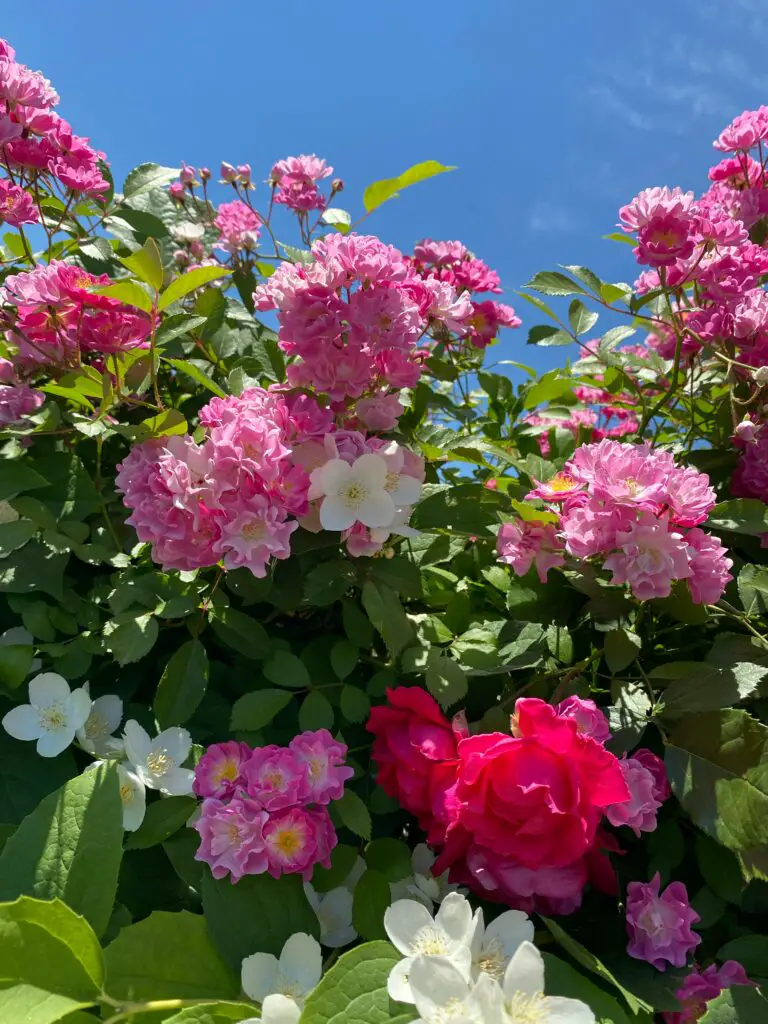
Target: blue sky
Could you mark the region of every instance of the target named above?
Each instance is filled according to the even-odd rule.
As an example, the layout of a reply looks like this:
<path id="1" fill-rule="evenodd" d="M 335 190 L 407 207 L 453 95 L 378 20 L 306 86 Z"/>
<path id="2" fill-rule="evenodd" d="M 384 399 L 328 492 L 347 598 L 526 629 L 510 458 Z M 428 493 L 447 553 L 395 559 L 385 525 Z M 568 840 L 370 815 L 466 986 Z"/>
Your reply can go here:
<path id="1" fill-rule="evenodd" d="M 60 112 L 107 153 L 119 182 L 133 165 L 150 159 L 167 165 L 250 161 L 260 182 L 277 158 L 308 151 L 326 157 L 347 185 L 339 203 L 359 216 L 364 186 L 427 158 L 458 166 L 457 170 L 409 190 L 368 219 L 369 230 L 406 249 L 422 236 L 460 239 L 500 272 L 508 297 L 531 326 L 539 314 L 510 295 L 537 271 L 581 262 L 608 279 L 633 279 L 635 266 L 629 249 L 600 239 L 614 228 L 617 208 L 645 186 L 667 184 L 702 189 L 715 155 L 710 142 L 733 115 L 768 100 L 764 55 L 768 38 L 767 0 L 678 0 L 633 4 L 604 0 L 529 2 L 525 0 L 412 0 L 264 3 L 215 5 L 201 2 L 78 0 L 77 5 L 41 0 L 34 5 L 5 4 L 1 29 L 26 64 L 44 71 L 61 94 Z M 524 331 L 508 332 L 494 356 L 528 361 L 541 369 L 560 363 L 572 349 L 526 350 Z"/>

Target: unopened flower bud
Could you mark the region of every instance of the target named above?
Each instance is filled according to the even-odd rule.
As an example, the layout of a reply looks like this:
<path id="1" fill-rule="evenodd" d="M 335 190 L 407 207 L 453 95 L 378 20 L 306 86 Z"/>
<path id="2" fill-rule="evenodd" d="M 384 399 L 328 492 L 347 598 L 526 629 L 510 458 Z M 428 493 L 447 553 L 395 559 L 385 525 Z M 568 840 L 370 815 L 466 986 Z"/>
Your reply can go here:
<path id="1" fill-rule="evenodd" d="M 768 384 L 768 366 L 760 366 L 753 370 L 753 380 L 760 385 Z"/>
<path id="2" fill-rule="evenodd" d="M 752 443 L 756 442 L 760 429 L 760 425 L 756 423 L 747 415 L 736 427 L 734 433 L 736 438 L 741 441 L 747 443 Z"/>
<path id="3" fill-rule="evenodd" d="M 184 184 L 180 181 L 176 181 L 171 183 L 168 190 L 169 194 L 172 198 L 183 202 L 184 196 Z"/>
<path id="4" fill-rule="evenodd" d="M 251 166 L 247 164 L 238 165 L 237 170 L 241 183 L 247 187 L 251 187 Z"/>
<path id="5" fill-rule="evenodd" d="M 333 193 L 338 193 L 344 191 L 344 184 L 343 180 L 339 178 L 334 178 L 331 183 L 331 188 Z"/>
<path id="6" fill-rule="evenodd" d="M 222 162 L 220 170 L 221 183 L 226 184 L 234 184 L 238 179 L 238 171 L 230 164 L 226 162 Z"/>
<path id="7" fill-rule="evenodd" d="M 206 167 L 201 167 L 198 172 L 201 180 L 204 183 L 210 180 L 212 176 L 210 169 Z"/>
<path id="8" fill-rule="evenodd" d="M 195 168 L 182 163 L 180 174 L 180 179 L 183 184 L 188 185 L 195 183 L 196 172 Z"/>

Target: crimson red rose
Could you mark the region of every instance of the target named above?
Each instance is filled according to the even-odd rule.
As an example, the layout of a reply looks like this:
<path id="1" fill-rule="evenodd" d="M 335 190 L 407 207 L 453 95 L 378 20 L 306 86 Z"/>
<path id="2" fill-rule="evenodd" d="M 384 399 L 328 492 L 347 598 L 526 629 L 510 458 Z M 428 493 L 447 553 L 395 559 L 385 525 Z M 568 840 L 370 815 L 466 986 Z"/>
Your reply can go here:
<path id="1" fill-rule="evenodd" d="M 399 687 L 387 691 L 388 705 L 373 708 L 366 728 L 375 736 L 372 751 L 379 768 L 377 782 L 387 794 L 397 800 L 402 807 L 419 818 L 422 826 L 431 833 L 431 841 L 438 841 L 445 828 L 435 830 L 435 818 L 443 816 L 442 806 L 446 791 L 454 784 L 457 768 L 457 735 L 433 698 L 419 687 Z"/>
<path id="2" fill-rule="evenodd" d="M 500 857 L 511 858 L 521 866 L 534 869 L 566 867 L 584 856 L 594 843 L 598 824 L 606 805 L 629 800 L 629 792 L 616 758 L 598 743 L 578 732 L 575 721 L 559 718 L 553 707 L 538 699 L 522 699 L 517 702 L 513 737 L 498 733 L 479 735 L 462 740 L 458 748 L 460 768 L 453 796 L 457 823 L 472 836 L 475 843 Z"/>

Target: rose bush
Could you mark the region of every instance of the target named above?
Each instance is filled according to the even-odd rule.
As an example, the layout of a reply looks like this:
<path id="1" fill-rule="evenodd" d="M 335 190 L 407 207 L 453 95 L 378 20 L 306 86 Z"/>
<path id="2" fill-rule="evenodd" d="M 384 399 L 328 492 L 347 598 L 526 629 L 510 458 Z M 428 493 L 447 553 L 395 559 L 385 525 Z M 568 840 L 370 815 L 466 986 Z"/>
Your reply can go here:
<path id="1" fill-rule="evenodd" d="M 615 261 L 631 246 L 641 272 L 632 286 L 576 265 L 540 273 L 520 292 L 530 345 L 575 345 L 576 359 L 540 377 L 522 362 L 489 362 L 500 333 L 522 326 L 494 271 L 458 241 L 420 240 L 408 254 L 357 228 L 399 191 L 450 169 L 430 159 L 366 188 L 359 218 L 339 206 L 344 182 L 315 154 L 277 159 L 262 185 L 248 164 L 210 169 L 139 164 L 116 191 L 108 160 L 58 114 L 55 88 L 0 40 L 0 673 L 0 1024 L 124 1022 L 315 1024 L 470 1021 L 504 1024 L 679 1024 L 766 1020 L 768 966 L 768 426 L 768 168 L 768 109 L 745 112 L 722 131 L 705 193 L 649 187 L 620 210 Z"/>

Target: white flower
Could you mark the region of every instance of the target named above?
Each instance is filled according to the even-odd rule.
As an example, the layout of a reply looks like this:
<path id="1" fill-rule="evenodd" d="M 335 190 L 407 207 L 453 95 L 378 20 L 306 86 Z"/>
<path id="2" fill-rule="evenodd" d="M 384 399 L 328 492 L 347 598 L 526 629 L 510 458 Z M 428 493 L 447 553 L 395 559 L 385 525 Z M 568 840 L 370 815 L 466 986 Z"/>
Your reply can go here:
<path id="1" fill-rule="evenodd" d="M 272 954 L 256 953 L 243 960 L 241 971 L 242 988 L 251 999 L 262 1004 L 261 1021 L 267 1020 L 272 1024 L 293 1024 L 298 1021 L 305 998 L 319 982 L 322 974 L 322 957 L 320 945 L 314 938 L 305 933 L 296 933 L 286 941 L 279 959 Z"/>
<path id="2" fill-rule="evenodd" d="M 416 1007 L 421 1017 L 413 1024 L 445 1024 L 449 1021 L 459 1024 L 502 1024 L 502 994 L 499 984 L 485 974 L 472 986 L 452 961 L 442 956 L 418 956 L 412 962 L 410 980 Z M 509 1024 L 540 1024 L 537 1017 L 527 1018 L 512 1018 Z"/>
<path id="3" fill-rule="evenodd" d="M 485 928 L 482 909 L 477 909 L 474 920 L 474 931 L 471 942 L 472 966 L 472 978 L 477 981 L 481 973 L 485 973 L 496 980 L 501 981 L 508 965 L 517 950 L 524 941 L 532 942 L 535 930 L 532 922 L 524 912 L 517 910 L 510 910 L 501 914 Z"/>
<path id="4" fill-rule="evenodd" d="M 94 700 L 87 720 L 77 732 L 77 738 L 82 750 L 101 758 L 120 753 L 124 747 L 122 741 L 111 734 L 118 728 L 122 718 L 123 708 L 122 700 L 117 695 L 104 695 Z"/>
<path id="5" fill-rule="evenodd" d="M 393 902 L 399 899 L 415 899 L 422 903 L 431 911 L 434 903 L 441 903 L 450 892 L 460 891 L 464 894 L 467 890 L 460 890 L 458 886 L 448 881 L 448 870 L 438 877 L 433 876 L 431 869 L 436 859 L 434 854 L 426 844 L 420 843 L 413 849 L 411 863 L 413 875 L 390 884 L 390 891 Z"/>
<path id="6" fill-rule="evenodd" d="M 144 784 L 137 775 L 123 764 L 116 764 L 123 812 L 123 828 L 127 831 L 136 831 L 142 823 L 145 815 L 146 807 L 146 790 Z M 94 761 L 87 770 L 93 770 L 108 762 L 104 760 Z"/>
<path id="7" fill-rule="evenodd" d="M 71 690 L 66 680 L 56 673 L 41 673 L 29 682 L 29 704 L 17 706 L 5 715 L 1 724 L 11 736 L 20 740 L 37 741 L 37 753 L 44 757 L 54 757 L 61 753 L 74 741 L 76 731 L 82 727 L 88 717 L 92 701 L 84 689 Z"/>
<path id="8" fill-rule="evenodd" d="M 166 795 L 191 795 L 194 771 L 180 767 L 188 756 L 191 748 L 191 737 L 187 730 L 177 727 L 166 729 L 154 739 L 134 720 L 128 720 L 124 729 L 125 754 L 131 768 L 146 787 L 157 790 Z"/>
<path id="9" fill-rule="evenodd" d="M 393 497 L 387 490 L 388 466 L 384 458 L 370 452 L 358 457 L 352 465 L 339 458 L 332 459 L 311 473 L 310 499 L 324 497 L 320 509 L 320 523 L 325 530 L 342 531 L 352 527 L 357 521 L 370 528 L 387 528 L 395 518 L 396 509 Z"/>
<path id="10" fill-rule="evenodd" d="M 387 909 L 384 916 L 384 927 L 392 943 L 405 957 L 391 970 L 388 981 L 388 991 L 391 997 L 397 1001 L 414 1003 L 409 981 L 409 973 L 415 957 L 420 955 L 445 957 L 453 963 L 468 981 L 470 974 L 471 959 L 470 944 L 474 926 L 471 908 L 465 897 L 457 893 L 450 893 L 440 907 L 434 920 L 423 903 L 407 899 L 399 900 Z"/>
<path id="11" fill-rule="evenodd" d="M 180 223 L 175 227 L 171 229 L 172 237 L 179 242 L 188 242 L 199 241 L 204 236 L 204 226 L 201 224 L 197 224 L 189 221 L 185 221 Z"/>
<path id="12" fill-rule="evenodd" d="M 304 883 L 304 890 L 310 904 L 315 912 L 320 924 L 322 944 L 330 948 L 338 948 L 347 945 L 357 937 L 357 933 L 352 924 L 353 893 L 343 885 L 322 894 L 317 893 L 310 883 Z"/>
<path id="13" fill-rule="evenodd" d="M 509 1024 L 595 1024 L 595 1015 L 586 1004 L 578 1000 L 564 997 L 549 997 L 544 995 L 544 965 L 540 952 L 529 942 L 524 940 L 514 955 L 505 972 L 503 982 L 503 1020 Z"/>

